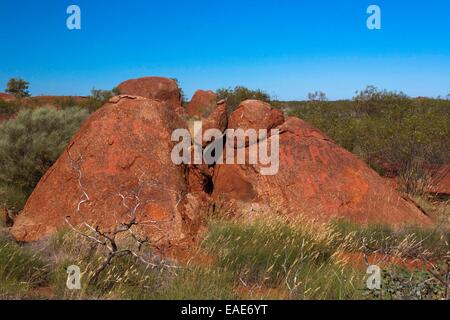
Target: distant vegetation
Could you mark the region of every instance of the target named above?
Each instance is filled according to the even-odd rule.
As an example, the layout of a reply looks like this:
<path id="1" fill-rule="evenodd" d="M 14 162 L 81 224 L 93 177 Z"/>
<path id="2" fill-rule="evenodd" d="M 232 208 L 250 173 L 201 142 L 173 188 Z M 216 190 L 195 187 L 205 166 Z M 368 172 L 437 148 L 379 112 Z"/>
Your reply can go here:
<path id="1" fill-rule="evenodd" d="M 93 88 L 91 91 L 91 95 L 87 97 L 87 100 L 79 105 L 79 106 L 83 108 L 87 108 L 89 111 L 91 113 L 95 111 L 105 104 L 112 97 L 120 94 L 120 92 L 118 88 L 114 88 L 111 90 L 101 90 Z"/>

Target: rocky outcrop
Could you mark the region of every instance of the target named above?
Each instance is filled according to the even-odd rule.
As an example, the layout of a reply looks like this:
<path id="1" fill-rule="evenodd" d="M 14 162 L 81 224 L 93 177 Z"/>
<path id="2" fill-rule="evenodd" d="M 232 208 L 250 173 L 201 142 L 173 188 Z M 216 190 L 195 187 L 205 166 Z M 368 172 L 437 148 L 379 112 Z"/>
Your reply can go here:
<path id="1" fill-rule="evenodd" d="M 140 223 L 138 227 L 144 234 L 154 240 L 171 241 L 188 237 L 193 234 L 198 223 L 198 212 L 203 206 L 203 200 L 198 200 L 196 195 L 189 194 L 185 167 L 173 165 L 170 157 L 172 148 L 171 135 L 174 129 L 185 127 L 185 123 L 175 114 L 167 103 L 134 96 L 117 96 L 91 116 L 72 140 L 62 155 L 41 180 L 28 200 L 24 209 L 17 219 L 11 232 L 18 241 L 36 241 L 67 227 L 66 216 L 74 226 L 86 222 L 105 230 L 109 230 L 130 219 L 131 212 L 137 205 L 136 216 Z"/>
<path id="2" fill-rule="evenodd" d="M 211 113 L 215 110 L 217 102 L 217 95 L 212 91 L 197 90 L 199 91 L 196 91 L 187 107 L 187 112 L 191 117 L 204 118 L 209 117 Z"/>
<path id="3" fill-rule="evenodd" d="M 270 176 L 260 175 L 261 164 L 252 165 L 224 164 L 215 166 L 213 198 L 224 207 L 230 207 L 230 211 L 235 214 L 256 214 L 261 211 L 293 216 L 301 215 L 318 222 L 326 222 L 334 219 L 345 218 L 360 223 L 386 223 L 398 227 L 404 224 L 428 225 L 432 221 L 412 203 L 405 200 L 375 172 L 355 156 L 339 146 L 321 132 L 300 119 L 291 117 L 281 124 L 281 116 L 267 105 L 255 102 L 245 102 L 230 116 L 228 128 L 245 127 L 243 128 L 267 129 L 276 125 L 279 130 L 280 160 L 278 174 Z M 269 145 L 272 137 L 268 137 Z M 248 155 L 248 145 L 245 150 Z"/>
<path id="4" fill-rule="evenodd" d="M 140 78 L 125 81 L 118 85 L 117 88 L 121 94 L 138 96 L 163 102 L 167 102 L 169 106 L 175 109 L 181 107 L 181 95 L 180 90 L 175 80 L 161 77 L 144 77 Z"/>
<path id="5" fill-rule="evenodd" d="M 273 108 L 267 103 L 256 100 L 246 100 L 241 103 L 229 117 L 228 126 L 229 129 L 241 129 L 245 130 L 250 129 L 265 129 L 269 130 L 276 127 L 284 122 L 284 116 L 282 111 Z"/>
<path id="6" fill-rule="evenodd" d="M 447 165 L 442 165 L 430 166 L 429 170 L 431 179 L 431 182 L 428 190 L 430 193 L 434 193 L 440 195 L 450 195 L 450 164 L 445 164 Z"/>
<path id="7" fill-rule="evenodd" d="M 124 82 L 118 88 L 140 96 L 121 95 L 113 98 L 88 119 L 57 161 L 41 180 L 28 200 L 23 211 L 17 218 L 11 232 L 18 241 L 33 241 L 41 239 L 67 227 L 67 220 L 76 225 L 86 222 L 106 230 L 114 228 L 130 219 L 131 210 L 135 207 L 140 231 L 155 241 L 181 241 L 195 236 L 202 225 L 202 219 L 211 208 L 225 208 L 231 214 L 256 215 L 260 212 L 296 217 L 300 215 L 318 222 L 325 222 L 344 217 L 359 223 L 386 223 L 396 227 L 406 224 L 430 225 L 432 221 L 410 201 L 404 199 L 376 173 L 354 155 L 340 147 L 320 131 L 298 118 L 284 118 L 283 113 L 266 103 L 254 100 L 244 101 L 227 119 L 227 105 L 221 100 L 207 116 L 199 118 L 205 123 L 203 129 L 215 128 L 222 132 L 226 129 L 267 129 L 270 133 L 260 139 L 267 140 L 269 147 L 273 139 L 279 138 L 279 171 L 273 175 L 261 175 L 264 164 L 226 164 L 176 165 L 172 162 L 171 153 L 175 143 L 170 140 L 173 130 L 188 127 L 188 123 L 178 115 L 179 92 L 168 79 L 144 78 Z M 235 146 L 248 154 L 250 144 Z M 279 129 L 280 135 L 271 136 L 270 129 Z M 206 147 L 211 142 L 206 141 L 201 147 Z"/>

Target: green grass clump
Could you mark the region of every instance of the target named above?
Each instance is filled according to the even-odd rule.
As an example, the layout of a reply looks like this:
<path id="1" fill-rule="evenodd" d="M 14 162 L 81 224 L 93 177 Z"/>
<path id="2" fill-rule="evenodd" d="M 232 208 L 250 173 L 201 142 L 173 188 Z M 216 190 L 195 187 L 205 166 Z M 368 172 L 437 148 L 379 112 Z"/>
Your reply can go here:
<path id="1" fill-rule="evenodd" d="M 412 227 L 396 230 L 384 225 L 360 226 L 341 219 L 330 224 L 314 227 L 282 219 L 261 217 L 251 221 L 241 219 L 226 220 L 217 217 L 210 218 L 208 230 L 198 248 L 200 261 L 193 254 L 193 259 L 186 263 L 171 261 L 156 268 L 144 264 L 133 256 L 118 256 L 100 275 L 95 282 L 89 280 L 108 252 L 103 248 L 68 230 L 60 232 L 47 242 L 45 247 L 39 246 L 39 253 L 33 254 L 28 249 L 4 240 L 0 243 L 0 297 L 19 298 L 37 298 L 38 289 L 48 288 L 55 299 L 181 299 L 203 300 L 208 299 L 370 299 L 432 299 L 445 296 L 445 288 L 433 274 L 446 275 L 446 256 L 448 260 L 448 245 L 446 238 L 435 230 L 428 230 Z M 356 257 L 363 252 L 372 253 L 399 259 L 421 256 L 433 261 L 433 273 L 425 268 L 410 270 L 396 263 L 381 266 L 383 270 L 382 290 L 374 291 L 367 290 L 365 268 Z M 82 290 L 66 289 L 67 269 L 69 265 L 78 265 L 82 271 Z M 145 248 L 141 253 L 148 256 L 150 248 Z M 434 254 L 425 256 L 426 251 Z"/>
<path id="2" fill-rule="evenodd" d="M 205 247 L 217 253 L 219 267 L 225 268 L 249 282 L 262 282 L 274 285 L 278 285 L 291 268 L 303 268 L 308 265 L 318 265 L 329 260 L 332 253 L 325 243 L 316 242 L 310 235 L 281 223 L 267 224 L 261 222 L 241 225 L 228 222 L 216 222 L 210 226 L 210 231 L 204 243 Z"/>
<path id="3" fill-rule="evenodd" d="M 266 288 L 275 288 L 287 294 L 282 298 L 299 299 L 347 299 L 360 297 L 361 290 L 357 287 L 362 284 L 363 275 L 358 271 L 337 263 L 332 257 L 340 248 L 338 243 L 334 241 L 334 234 L 314 234 L 298 225 L 292 225 L 282 222 L 272 222 L 261 220 L 250 223 L 243 223 L 216 221 L 210 223 L 210 230 L 203 244 L 217 259 L 217 267 L 234 275 L 235 281 L 249 287 L 256 286 L 262 286 Z"/>
<path id="4" fill-rule="evenodd" d="M 234 281 L 232 274 L 219 268 L 216 268 L 193 266 L 192 266 L 178 270 L 176 275 L 172 274 L 168 279 L 167 283 L 163 285 L 153 298 L 158 299 L 173 300 L 187 300 L 191 299 L 198 300 L 224 300 L 237 299 L 238 297 L 234 289 Z"/>
<path id="5" fill-rule="evenodd" d="M 44 260 L 40 258 L 38 254 L 34 253 L 22 248 L 16 244 L 5 240 L 0 240 L 0 297 L 13 297 L 17 295 L 23 294 L 34 288 L 41 286 L 48 281 L 49 271 L 49 266 Z"/>
<path id="6" fill-rule="evenodd" d="M 342 243 L 350 234 L 352 241 L 352 247 L 347 249 L 354 251 L 359 251 L 364 250 L 369 252 L 392 253 L 397 254 L 401 253 L 411 258 L 418 258 L 423 257 L 426 252 L 428 258 L 432 253 L 434 257 L 442 257 L 449 253 L 450 235 L 450 230 L 445 227 L 424 228 L 417 226 L 406 226 L 397 230 L 387 225 L 379 224 L 372 224 L 368 226 L 364 226 L 341 219 L 331 222 L 331 228 L 341 235 Z"/>

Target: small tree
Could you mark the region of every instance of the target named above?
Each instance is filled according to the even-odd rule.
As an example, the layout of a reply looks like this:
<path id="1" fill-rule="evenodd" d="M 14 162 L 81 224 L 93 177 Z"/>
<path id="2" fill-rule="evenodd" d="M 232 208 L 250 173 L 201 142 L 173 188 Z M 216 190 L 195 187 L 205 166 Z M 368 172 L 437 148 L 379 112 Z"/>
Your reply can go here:
<path id="1" fill-rule="evenodd" d="M 86 101 L 81 104 L 82 107 L 86 107 L 89 111 L 90 113 L 94 112 L 104 105 L 104 104 L 108 102 L 108 100 L 112 98 L 113 96 L 120 95 L 120 90 L 116 87 L 111 90 L 105 90 L 97 89 L 94 87 L 91 91 L 91 95 L 89 96 L 88 97 Z"/>
<path id="2" fill-rule="evenodd" d="M 29 86 L 29 82 L 26 81 L 19 78 L 13 78 L 8 81 L 6 90 L 5 91 L 13 95 L 17 98 L 21 98 L 30 96 L 30 94 L 28 90 Z"/>
<path id="3" fill-rule="evenodd" d="M 328 101 L 328 100 L 325 93 L 321 91 L 314 91 L 316 92 L 312 92 L 308 93 L 308 100 L 311 101 L 317 101 L 321 102 Z"/>

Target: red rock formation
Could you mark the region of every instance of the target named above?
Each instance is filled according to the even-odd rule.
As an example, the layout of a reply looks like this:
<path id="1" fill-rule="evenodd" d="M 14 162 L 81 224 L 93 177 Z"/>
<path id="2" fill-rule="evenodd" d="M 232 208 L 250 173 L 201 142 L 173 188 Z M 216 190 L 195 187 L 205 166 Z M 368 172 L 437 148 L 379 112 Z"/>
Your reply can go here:
<path id="1" fill-rule="evenodd" d="M 142 77 L 144 78 L 133 79 L 125 81 L 118 85 L 118 88 L 121 94 L 139 96 L 150 99 L 167 102 L 171 107 L 177 107 L 181 105 L 181 97 L 180 90 L 175 80 L 159 77 Z"/>
<path id="2" fill-rule="evenodd" d="M 87 120 L 60 157 L 41 180 L 28 200 L 24 209 L 17 219 L 11 232 L 18 241 L 33 241 L 41 239 L 67 226 L 64 217 L 71 216 L 70 221 L 75 225 L 84 221 L 105 229 L 117 227 L 119 222 L 127 222 L 129 211 L 126 207 L 134 206 L 137 200 L 140 204 L 137 213 L 138 220 L 148 222 L 139 228 L 152 239 L 175 240 L 187 237 L 195 227 L 197 209 L 203 207 L 203 201 L 197 200 L 196 195 L 188 194 L 184 166 L 175 166 L 172 162 L 170 156 L 173 145 L 171 138 L 172 130 L 186 126 L 166 103 L 140 97 L 120 96 L 113 98 Z M 131 196 L 138 195 L 139 200 Z"/>
<path id="3" fill-rule="evenodd" d="M 217 95 L 212 91 L 197 90 L 195 93 L 187 107 L 187 112 L 190 116 L 200 118 L 204 118 L 208 117 L 213 111 L 216 107 L 217 101 Z"/>
<path id="4" fill-rule="evenodd" d="M 227 106 L 226 102 L 222 100 L 217 103 L 217 106 L 207 118 L 201 118 L 202 124 L 202 134 L 204 135 L 207 130 L 212 129 L 216 129 L 222 132 L 227 128 L 228 119 L 227 118 Z M 206 147 L 211 141 L 203 137 L 202 142 L 203 140 L 202 147 Z"/>
<path id="5" fill-rule="evenodd" d="M 144 97 L 122 95 L 114 98 L 90 117 L 70 143 L 64 153 L 40 181 L 12 228 L 12 233 L 18 241 L 32 241 L 41 239 L 67 226 L 64 219 L 68 215 L 74 225 L 84 221 L 105 229 L 112 228 L 130 218 L 126 201 L 139 201 L 138 220 L 150 222 L 139 229 L 152 239 L 179 240 L 193 237 L 200 227 L 203 215 L 211 206 L 210 192 L 216 205 L 230 208 L 236 214 L 255 214 L 259 212 L 288 215 L 303 215 L 319 222 L 325 222 L 337 218 L 347 218 L 359 223 L 386 223 L 395 226 L 406 224 L 429 225 L 432 221 L 411 202 L 405 200 L 379 176 L 358 158 L 337 145 L 317 129 L 297 118 L 284 119 L 283 112 L 271 108 L 268 104 L 253 100 L 244 101 L 229 118 L 227 126 L 226 106 L 222 101 L 205 121 L 208 126 L 223 130 L 226 126 L 231 129 L 269 129 L 276 128 L 280 130 L 280 161 L 279 172 L 272 176 L 260 175 L 261 165 L 220 164 L 214 167 L 206 165 L 174 165 L 170 157 L 175 142 L 170 142 L 173 130 L 188 126 L 177 114 L 174 96 L 162 95 L 164 101 L 151 100 Z M 135 79 L 136 88 L 144 95 L 146 89 Z M 268 142 L 275 138 L 268 136 Z M 125 88 L 133 87 L 128 83 Z M 249 148 L 243 146 L 247 153 Z"/>
<path id="6" fill-rule="evenodd" d="M 283 112 L 279 110 L 271 108 L 270 104 L 256 100 L 246 100 L 241 103 L 229 117 L 228 126 L 229 129 L 241 129 L 246 130 L 251 128 L 258 129 L 265 129 L 269 130 L 283 123 L 284 119 Z"/>
<path id="7" fill-rule="evenodd" d="M 340 147 L 322 133 L 302 120 L 295 118 L 288 118 L 285 122 L 277 127 L 280 131 L 280 165 L 278 174 L 271 176 L 264 176 L 259 173 L 262 165 L 219 165 L 215 166 L 213 199 L 226 206 L 230 203 L 236 203 L 230 210 L 237 214 L 255 214 L 260 211 L 291 215 L 303 215 L 317 221 L 324 222 L 339 218 L 347 218 L 359 223 L 386 223 L 395 226 L 406 224 L 416 224 L 427 225 L 431 223 L 430 219 L 410 202 L 406 201 L 374 171 L 351 153 Z M 271 116 L 273 112 L 267 104 L 252 102 L 245 102 L 230 117 L 228 127 L 235 128 L 242 126 L 246 128 L 265 129 L 280 124 L 281 116 Z"/>
<path id="8" fill-rule="evenodd" d="M 444 195 L 450 195 L 450 163 L 445 165 L 435 166 L 430 166 L 429 170 L 431 178 L 431 184 L 428 190 L 429 192 Z"/>

